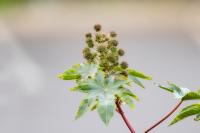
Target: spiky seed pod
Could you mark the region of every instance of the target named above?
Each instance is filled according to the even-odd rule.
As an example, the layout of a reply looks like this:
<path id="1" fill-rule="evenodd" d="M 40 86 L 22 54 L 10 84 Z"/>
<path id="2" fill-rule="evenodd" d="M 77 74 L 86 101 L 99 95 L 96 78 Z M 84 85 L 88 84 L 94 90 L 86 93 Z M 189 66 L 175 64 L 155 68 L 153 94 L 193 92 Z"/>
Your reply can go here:
<path id="1" fill-rule="evenodd" d="M 90 53 L 90 49 L 87 47 L 86 46 L 83 50 L 83 54 L 86 53 Z"/>
<path id="2" fill-rule="evenodd" d="M 95 37 L 95 41 L 99 43 L 103 43 L 107 41 L 107 38 L 105 34 L 103 34 L 97 33 Z"/>
<path id="3" fill-rule="evenodd" d="M 118 44 L 118 41 L 116 40 L 112 40 L 108 41 L 108 44 L 115 46 L 119 45 Z"/>
<path id="4" fill-rule="evenodd" d="M 124 50 L 123 49 L 119 49 L 118 52 L 119 55 L 122 56 L 125 54 Z"/>
<path id="5" fill-rule="evenodd" d="M 118 66 L 120 64 L 117 62 L 112 65 L 114 66 Z"/>
<path id="6" fill-rule="evenodd" d="M 93 40 L 90 38 L 89 37 L 86 41 L 87 44 L 89 48 L 93 48 L 94 46 Z"/>
<path id="7" fill-rule="evenodd" d="M 102 45 L 100 45 L 97 47 L 97 51 L 101 53 L 106 52 L 106 46 Z"/>
<path id="8" fill-rule="evenodd" d="M 112 31 L 110 33 L 111 38 L 112 37 L 116 37 L 117 36 L 116 32 Z"/>
<path id="9" fill-rule="evenodd" d="M 109 65 L 109 64 L 106 60 L 102 60 L 100 63 L 100 66 L 103 67 L 108 67 Z"/>
<path id="10" fill-rule="evenodd" d="M 112 53 L 113 53 L 117 52 L 117 48 L 115 47 L 111 47 L 110 49 Z"/>
<path id="11" fill-rule="evenodd" d="M 113 63 L 117 62 L 117 60 L 115 56 L 116 55 L 109 55 L 107 58 L 109 62 Z"/>
<path id="12" fill-rule="evenodd" d="M 128 68 L 128 63 L 124 61 L 122 62 L 121 62 L 120 66 L 121 64 L 121 68 L 125 69 Z"/>
<path id="13" fill-rule="evenodd" d="M 101 30 L 101 25 L 100 24 L 96 24 L 95 26 L 94 24 L 94 29 L 97 33 L 98 32 Z"/>
<path id="14" fill-rule="evenodd" d="M 122 71 L 121 74 L 126 77 L 128 77 L 128 72 L 126 71 Z"/>
<path id="15" fill-rule="evenodd" d="M 83 55 L 85 59 L 90 60 L 92 58 L 92 54 L 90 52 L 88 53 L 84 53 Z"/>
<path id="16" fill-rule="evenodd" d="M 114 46 L 113 45 L 109 43 L 108 42 L 107 48 L 110 49 Z"/>
<path id="17" fill-rule="evenodd" d="M 101 42 L 101 34 L 96 34 L 95 37 L 95 41 L 99 43 Z"/>
<path id="18" fill-rule="evenodd" d="M 106 36 L 105 41 L 109 41 L 109 38 L 107 37 Z"/>
<path id="19" fill-rule="evenodd" d="M 86 33 L 85 37 L 87 38 L 91 38 L 92 36 L 92 34 L 90 33 Z"/>

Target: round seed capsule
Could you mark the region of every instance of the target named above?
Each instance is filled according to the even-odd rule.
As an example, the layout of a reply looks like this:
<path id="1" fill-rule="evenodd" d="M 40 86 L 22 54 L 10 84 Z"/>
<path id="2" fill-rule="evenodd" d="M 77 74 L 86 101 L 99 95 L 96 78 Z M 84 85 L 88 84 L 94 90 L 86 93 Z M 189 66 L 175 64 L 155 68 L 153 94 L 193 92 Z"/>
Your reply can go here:
<path id="1" fill-rule="evenodd" d="M 83 55 L 85 59 L 90 60 L 92 56 L 92 54 L 90 53 L 84 53 Z"/>
<path id="2" fill-rule="evenodd" d="M 86 40 L 86 42 L 89 48 L 93 48 L 94 46 L 93 40 L 90 38 Z"/>
<path id="3" fill-rule="evenodd" d="M 85 37 L 86 35 L 86 38 L 91 38 L 92 36 L 92 34 L 90 33 L 86 33 Z"/>
<path id="4" fill-rule="evenodd" d="M 89 53 L 90 51 L 91 50 L 87 47 L 83 49 L 83 53 Z"/>
<path id="5" fill-rule="evenodd" d="M 106 47 L 104 45 L 100 45 L 97 47 L 97 51 L 101 53 L 106 51 Z"/>
<path id="6" fill-rule="evenodd" d="M 115 46 L 119 45 L 118 44 L 118 41 L 116 40 L 112 40 L 108 41 L 108 44 Z"/>
<path id="7" fill-rule="evenodd" d="M 99 32 L 101 29 L 101 25 L 100 24 L 96 24 L 95 26 L 94 24 L 94 28 L 96 32 Z"/>
<path id="8" fill-rule="evenodd" d="M 122 62 L 120 63 L 122 64 L 120 64 L 123 69 L 124 69 L 128 68 L 128 63 L 124 61 Z"/>
<path id="9" fill-rule="evenodd" d="M 110 33 L 111 38 L 112 37 L 116 37 L 117 36 L 116 32 L 112 31 Z"/>
<path id="10" fill-rule="evenodd" d="M 119 49 L 118 52 L 119 55 L 122 56 L 125 54 L 124 50 L 123 49 Z"/>
<path id="11" fill-rule="evenodd" d="M 128 72 L 127 71 L 123 71 L 120 73 L 126 77 L 128 76 Z"/>

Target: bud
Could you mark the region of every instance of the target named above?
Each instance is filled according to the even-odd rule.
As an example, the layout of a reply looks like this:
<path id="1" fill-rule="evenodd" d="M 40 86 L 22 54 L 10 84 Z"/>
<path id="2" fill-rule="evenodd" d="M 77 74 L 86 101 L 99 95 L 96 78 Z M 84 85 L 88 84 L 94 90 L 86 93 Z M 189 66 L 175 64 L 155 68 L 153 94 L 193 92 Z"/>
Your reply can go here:
<path id="1" fill-rule="evenodd" d="M 93 48 L 94 46 L 93 40 L 90 38 L 89 37 L 86 41 L 87 44 L 89 48 Z"/>
<path id="2" fill-rule="evenodd" d="M 118 52 L 119 55 L 122 56 L 125 54 L 124 50 L 123 49 L 119 49 Z"/>
<path id="3" fill-rule="evenodd" d="M 91 38 L 92 36 L 92 34 L 90 33 L 86 33 L 85 37 L 87 38 Z"/>
<path id="4" fill-rule="evenodd" d="M 101 53 L 106 51 L 106 46 L 102 45 L 100 45 L 97 47 L 97 51 Z"/>
<path id="5" fill-rule="evenodd" d="M 101 25 L 100 24 L 96 24 L 95 26 L 94 24 L 94 28 L 96 32 L 99 32 L 101 29 Z"/>
<path id="6" fill-rule="evenodd" d="M 117 36 L 116 32 L 112 31 L 110 33 L 111 38 L 112 37 L 116 37 Z"/>
<path id="7" fill-rule="evenodd" d="M 124 61 L 120 64 L 123 69 L 129 68 L 128 67 L 128 63 Z"/>

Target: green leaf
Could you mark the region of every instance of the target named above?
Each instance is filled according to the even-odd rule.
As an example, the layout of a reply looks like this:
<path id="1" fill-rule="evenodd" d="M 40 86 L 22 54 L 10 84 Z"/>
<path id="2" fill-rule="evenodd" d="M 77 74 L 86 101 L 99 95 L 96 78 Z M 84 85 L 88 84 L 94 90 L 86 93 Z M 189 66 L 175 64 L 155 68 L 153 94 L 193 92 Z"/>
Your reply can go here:
<path id="1" fill-rule="evenodd" d="M 122 102 L 126 104 L 132 109 L 136 108 L 135 107 L 134 103 L 130 96 L 123 94 L 122 95 L 120 98 Z"/>
<path id="2" fill-rule="evenodd" d="M 63 73 L 58 75 L 58 78 L 65 80 L 75 80 L 79 78 L 80 78 L 80 73 L 79 75 L 75 69 L 70 69 L 68 70 L 67 70 Z"/>
<path id="3" fill-rule="evenodd" d="M 111 98 L 111 99 L 104 97 L 102 98 L 99 99 L 98 109 L 97 107 L 98 113 L 101 119 L 105 124 L 107 126 L 109 123 L 114 114 L 115 108 L 116 110 L 115 99 Z"/>
<path id="4" fill-rule="evenodd" d="M 148 76 L 147 75 L 132 69 L 128 69 L 128 71 L 129 75 L 130 75 L 140 78 L 148 80 L 152 80 L 152 77 Z"/>
<path id="5" fill-rule="evenodd" d="M 145 88 L 143 84 L 142 84 L 140 80 L 138 80 L 135 76 L 129 75 L 128 78 L 139 86 L 143 88 Z"/>
<path id="6" fill-rule="evenodd" d="M 181 110 L 181 111 L 173 120 L 170 124 L 171 125 L 172 125 L 190 116 L 195 115 L 200 113 L 200 104 L 198 103 L 199 104 L 195 104 L 188 106 Z"/>
<path id="7" fill-rule="evenodd" d="M 190 90 L 186 88 L 178 87 L 177 85 L 170 83 L 169 82 L 170 87 L 173 91 L 173 93 L 175 97 L 175 98 L 180 99 L 186 95 L 186 94 L 190 92 Z"/>
<path id="8" fill-rule="evenodd" d="M 138 96 L 133 93 L 128 89 L 126 89 L 124 88 L 122 92 L 122 96 L 125 95 L 127 95 L 138 101 L 139 101 L 139 100 Z"/>
<path id="9" fill-rule="evenodd" d="M 83 63 L 81 64 L 80 65 L 80 66 L 77 70 L 77 72 L 81 75 L 82 79 L 87 79 L 89 77 L 94 77 L 97 72 L 98 68 L 98 65 L 96 64 L 91 64 Z"/>
<path id="10" fill-rule="evenodd" d="M 76 119 L 80 118 L 83 114 L 89 110 L 91 105 L 94 100 L 92 99 L 83 99 L 85 100 L 81 101 L 80 105 L 76 114 L 76 118 L 75 116 Z"/>
<path id="11" fill-rule="evenodd" d="M 81 83 L 83 84 L 78 84 L 78 86 L 71 88 L 70 91 L 77 91 L 85 93 L 89 93 L 90 92 L 92 88 L 88 86 L 88 84 Z"/>
<path id="12" fill-rule="evenodd" d="M 190 92 L 186 94 L 182 99 L 183 101 L 188 100 L 195 100 L 200 99 L 200 94 L 199 94 L 196 92 Z"/>
<path id="13" fill-rule="evenodd" d="M 173 93 L 173 90 L 170 88 L 165 87 L 161 85 L 157 85 L 158 87 L 169 92 Z"/>
<path id="14" fill-rule="evenodd" d="M 190 90 L 186 88 L 180 87 L 174 84 L 170 83 L 168 83 L 169 85 L 169 87 L 165 87 L 161 85 L 158 84 L 157 86 L 160 88 L 172 93 L 173 93 L 174 97 L 177 99 L 182 99 L 186 94 L 190 92 Z"/>
<path id="15" fill-rule="evenodd" d="M 200 119 L 200 112 L 199 115 L 198 113 L 194 119 L 195 121 L 199 121 Z"/>

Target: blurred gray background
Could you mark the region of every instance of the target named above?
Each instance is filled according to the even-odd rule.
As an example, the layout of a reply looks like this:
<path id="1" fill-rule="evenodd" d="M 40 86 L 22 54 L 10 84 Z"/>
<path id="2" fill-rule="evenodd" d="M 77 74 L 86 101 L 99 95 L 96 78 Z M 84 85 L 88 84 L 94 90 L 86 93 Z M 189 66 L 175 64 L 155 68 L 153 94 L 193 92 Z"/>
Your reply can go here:
<path id="1" fill-rule="evenodd" d="M 118 38 L 120 43 L 120 46 L 126 50 L 126 55 L 123 59 L 129 61 L 130 67 L 148 74 L 154 77 L 153 82 L 158 82 L 164 84 L 168 81 L 173 82 L 181 86 L 195 90 L 200 87 L 200 1 L 196 0 L 180 0 L 168 1 L 156 0 L 130 1 L 126 0 L 88 1 L 66 1 L 62 0 L 40 1 L 10 1 L 2 0 L 0 3 L 0 133 L 112 133 L 129 133 L 129 131 L 123 122 L 120 116 L 116 113 L 109 126 L 105 127 L 98 116 L 96 112 L 88 113 L 79 120 L 75 121 L 74 116 L 80 101 L 83 97 L 83 94 L 69 92 L 67 89 L 72 87 L 75 83 L 59 80 L 56 76 L 72 65 L 83 61 L 81 52 L 84 45 L 84 34 L 92 29 L 94 24 L 98 23 L 102 24 L 104 32 L 108 32 L 114 30 L 119 34 Z M 123 107 L 131 122 L 136 129 L 137 133 L 141 133 L 173 108 L 178 101 L 174 99 L 172 95 L 155 87 L 152 82 L 143 81 L 147 89 L 143 90 L 135 86 L 133 90 L 140 98 L 140 102 L 135 102 L 136 106 L 135 110 L 131 110 L 127 107 Z M 152 133 L 200 133 L 200 122 L 194 122 L 192 117 L 173 126 L 169 127 L 167 126 L 177 112 L 157 128 L 152 131 Z M 184 103 L 180 109 L 186 105 L 197 101 Z"/>

